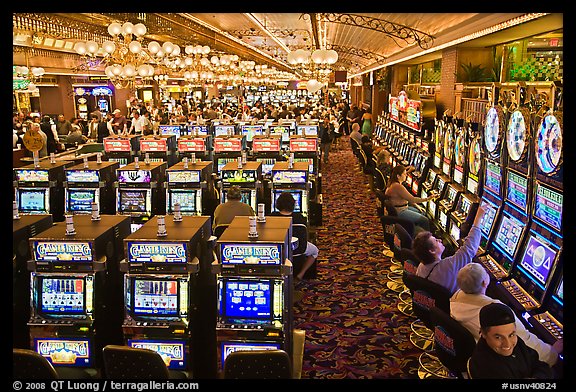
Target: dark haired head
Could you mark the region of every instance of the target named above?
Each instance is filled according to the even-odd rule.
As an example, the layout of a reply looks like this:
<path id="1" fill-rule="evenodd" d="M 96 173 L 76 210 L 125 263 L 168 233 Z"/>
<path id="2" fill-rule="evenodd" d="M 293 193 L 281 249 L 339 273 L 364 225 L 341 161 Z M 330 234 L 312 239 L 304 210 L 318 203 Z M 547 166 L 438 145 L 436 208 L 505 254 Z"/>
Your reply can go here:
<path id="1" fill-rule="evenodd" d="M 424 231 L 417 234 L 413 241 L 412 246 L 412 250 L 413 252 L 423 264 L 430 264 L 434 262 L 435 258 L 431 252 L 434 244 L 430 240 L 433 234 L 428 231 Z"/>
<path id="2" fill-rule="evenodd" d="M 227 199 L 230 200 L 241 200 L 242 196 L 240 187 L 236 185 L 229 187 L 229 189 L 227 195 Z"/>
<path id="3" fill-rule="evenodd" d="M 282 192 L 278 197 L 276 201 L 276 208 L 280 211 L 286 211 L 293 212 L 295 205 L 295 201 L 293 197 L 290 193 L 291 192 Z"/>
<path id="4" fill-rule="evenodd" d="M 396 182 L 400 183 L 399 178 L 406 170 L 404 166 L 399 164 L 394 167 L 393 168 L 390 175 L 390 181 L 389 179 L 390 184 Z"/>

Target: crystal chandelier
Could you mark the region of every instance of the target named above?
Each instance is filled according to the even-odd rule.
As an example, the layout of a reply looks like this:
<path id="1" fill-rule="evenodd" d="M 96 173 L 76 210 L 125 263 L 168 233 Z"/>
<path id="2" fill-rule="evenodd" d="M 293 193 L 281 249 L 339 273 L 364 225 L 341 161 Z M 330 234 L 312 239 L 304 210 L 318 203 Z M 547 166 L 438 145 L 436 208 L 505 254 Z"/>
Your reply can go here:
<path id="1" fill-rule="evenodd" d="M 336 63 L 338 59 L 338 53 L 333 50 L 319 49 L 312 52 L 302 49 L 298 49 L 289 53 L 287 59 L 288 63 L 295 66 L 304 77 L 308 78 L 311 85 L 316 91 L 318 90 L 328 83 L 330 73 L 332 72 L 332 65 Z"/>
<path id="2" fill-rule="evenodd" d="M 13 66 L 13 90 L 22 90 L 35 91 L 36 87 L 35 82 L 43 76 L 45 72 L 44 68 L 40 67 L 33 67 L 30 69 L 26 66 Z"/>

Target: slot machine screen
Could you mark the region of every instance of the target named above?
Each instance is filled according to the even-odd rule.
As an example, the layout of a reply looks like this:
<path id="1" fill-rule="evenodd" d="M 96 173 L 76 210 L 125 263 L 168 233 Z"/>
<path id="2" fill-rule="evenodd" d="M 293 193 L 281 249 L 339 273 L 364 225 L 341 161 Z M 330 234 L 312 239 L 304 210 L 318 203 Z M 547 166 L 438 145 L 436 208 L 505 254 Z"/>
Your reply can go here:
<path id="1" fill-rule="evenodd" d="M 274 317 L 278 314 L 279 305 L 276 301 L 281 302 L 277 285 L 272 279 L 268 278 L 253 279 L 233 278 L 219 280 L 218 309 L 219 317 L 231 323 L 254 324 L 270 323 Z"/>
<path id="2" fill-rule="evenodd" d="M 484 177 L 484 187 L 497 195 L 501 196 L 501 183 L 502 171 L 500 166 L 490 161 L 486 161 L 486 174 Z"/>
<path id="3" fill-rule="evenodd" d="M 177 140 L 180 136 L 180 125 L 159 125 L 159 133 L 162 135 L 176 135 Z"/>
<path id="4" fill-rule="evenodd" d="M 441 193 L 443 189 L 445 184 L 445 180 L 443 178 L 439 177 L 438 180 L 437 185 L 435 189 L 439 193 Z"/>
<path id="5" fill-rule="evenodd" d="M 269 350 L 277 350 L 281 349 L 280 343 L 274 342 L 241 342 L 229 341 L 227 342 L 222 342 L 220 346 L 221 352 L 221 362 L 223 365 L 227 357 L 231 353 L 237 351 Z"/>
<path id="6" fill-rule="evenodd" d="M 427 177 L 427 178 L 426 182 L 431 185 L 433 184 L 436 178 L 437 174 L 434 170 L 429 170 Z"/>
<path id="7" fill-rule="evenodd" d="M 513 204 L 518 207 L 523 211 L 526 212 L 527 206 L 528 184 L 528 180 L 526 177 L 522 176 L 509 169 L 508 174 L 507 199 Z"/>
<path id="8" fill-rule="evenodd" d="M 197 190 L 178 190 L 172 189 L 168 192 L 169 202 L 168 207 L 170 213 L 172 213 L 174 209 L 174 204 L 179 203 L 180 205 L 180 211 L 183 213 L 196 213 L 197 211 L 196 201 L 197 197 Z"/>
<path id="9" fill-rule="evenodd" d="M 49 182 L 49 175 L 48 170 L 21 169 L 15 169 L 17 181 L 22 182 Z"/>
<path id="10" fill-rule="evenodd" d="M 525 224 L 513 216 L 506 213 L 504 213 L 499 224 L 495 239 L 495 243 L 501 247 L 511 258 L 514 258 L 520 239 L 523 228 Z"/>
<path id="11" fill-rule="evenodd" d="M 218 174 L 220 174 L 222 169 L 227 163 L 236 161 L 238 159 L 236 158 L 225 158 L 219 157 L 221 158 L 217 158 L 217 170 Z"/>
<path id="12" fill-rule="evenodd" d="M 273 194 L 274 198 L 273 207 L 273 211 L 278 213 L 278 209 L 276 207 L 276 202 L 280 194 L 286 192 L 290 193 L 295 201 L 294 212 L 295 212 L 303 213 L 302 206 L 303 191 L 299 190 L 274 189 Z"/>
<path id="13" fill-rule="evenodd" d="M 289 142 L 290 138 L 290 130 L 288 126 L 275 126 L 270 128 L 270 133 L 273 134 L 277 135 L 281 135 L 281 142 Z"/>
<path id="14" fill-rule="evenodd" d="M 563 307 L 563 278 L 560 280 L 553 293 L 552 296 L 553 301 L 561 307 Z"/>
<path id="15" fill-rule="evenodd" d="M 452 205 L 454 202 L 456 198 L 457 194 L 457 190 L 454 188 L 450 186 L 448 188 L 448 192 L 446 198 L 450 205 Z"/>
<path id="16" fill-rule="evenodd" d="M 22 213 L 37 214 L 43 214 L 48 213 L 49 199 L 49 189 L 34 189 L 18 188 L 17 193 L 18 211 Z"/>
<path id="17" fill-rule="evenodd" d="M 263 133 L 263 126 L 261 125 L 242 125 L 241 130 L 243 135 L 246 135 L 246 141 L 251 142 L 253 139 L 254 135 L 262 135 Z"/>
<path id="18" fill-rule="evenodd" d="M 135 319 L 142 318 L 182 318 L 188 316 L 188 283 L 187 278 L 162 278 L 132 277 L 130 283 L 129 291 L 126 292 L 126 304 L 128 304 L 129 311 Z"/>
<path id="19" fill-rule="evenodd" d="M 185 345 L 185 341 L 171 340 L 155 340 L 148 339 L 144 340 L 140 339 L 128 339 L 127 342 L 128 346 L 135 348 L 146 349 L 157 352 L 162 358 L 169 369 L 176 370 L 183 370 L 187 368 L 187 359 Z"/>
<path id="20" fill-rule="evenodd" d="M 466 214 L 470 211 L 471 204 L 470 200 L 465 197 L 462 194 L 459 199 L 457 204 L 456 211 L 458 211 L 462 212 Z"/>
<path id="21" fill-rule="evenodd" d="M 72 212 L 88 213 L 91 212 L 91 204 L 94 202 L 98 203 L 97 196 L 97 189 L 67 189 L 67 211 Z"/>
<path id="22" fill-rule="evenodd" d="M 208 135 L 208 127 L 205 125 L 189 125 L 188 128 L 190 134 L 195 135 L 193 134 L 200 135 Z"/>
<path id="23" fill-rule="evenodd" d="M 531 278 L 534 281 L 543 289 L 545 288 L 554 262 L 558 253 L 558 248 L 542 237 L 537 235 L 533 232 L 531 232 L 529 238 L 528 243 L 524 250 L 524 252 L 519 265 L 519 271 Z"/>
<path id="24" fill-rule="evenodd" d="M 447 215 L 444 211 L 440 210 L 439 215 L 439 220 L 442 228 L 445 230 L 447 229 L 447 223 L 448 219 Z"/>
<path id="25" fill-rule="evenodd" d="M 118 189 L 118 213 L 150 213 L 151 209 L 150 190 L 144 189 L 145 190 L 127 189 Z"/>
<path id="26" fill-rule="evenodd" d="M 93 276 L 88 275 L 84 277 L 56 276 L 40 276 L 36 275 L 38 284 L 36 291 L 37 296 L 35 306 L 39 313 L 48 317 L 87 317 L 92 311 Z"/>
<path id="27" fill-rule="evenodd" d="M 267 176 L 271 175 L 272 169 L 275 163 L 276 163 L 276 159 L 272 158 L 257 158 L 256 161 L 262 163 L 262 174 L 266 176 Z"/>
<path id="28" fill-rule="evenodd" d="M 455 222 L 451 222 L 450 225 L 450 235 L 453 239 L 454 241 L 458 241 L 460 238 L 460 228 Z"/>
<path id="29" fill-rule="evenodd" d="M 235 129 L 234 125 L 216 125 L 214 128 L 214 134 L 217 138 L 217 136 L 221 136 L 234 135 Z"/>
<path id="30" fill-rule="evenodd" d="M 249 190 L 243 189 L 239 192 L 241 192 L 241 199 L 240 201 L 249 205 L 250 205 L 254 208 L 252 201 L 251 203 L 252 190 Z M 228 190 L 223 188 L 222 192 L 223 198 L 222 202 L 224 203 L 228 201 L 227 194 Z"/>
<path id="31" fill-rule="evenodd" d="M 256 182 L 257 176 L 257 172 L 254 170 L 248 170 L 239 169 L 235 170 L 224 170 L 221 172 L 222 182 L 229 183 L 234 183 L 238 182 L 245 183 L 252 183 Z"/>
<path id="32" fill-rule="evenodd" d="M 118 183 L 151 183 L 151 171 L 147 170 L 118 170 L 117 173 Z"/>
<path id="33" fill-rule="evenodd" d="M 563 198 L 563 194 L 558 192 L 539 183 L 537 185 L 535 201 L 535 209 L 533 217 L 550 226 L 557 231 L 561 231 L 562 227 Z"/>
<path id="34" fill-rule="evenodd" d="M 307 136 L 317 136 L 318 134 L 318 125 L 298 125 L 297 128 L 297 134 Z"/>
<path id="35" fill-rule="evenodd" d="M 86 183 L 86 182 L 90 183 L 99 182 L 99 170 L 66 170 L 66 181 L 73 183 L 78 182 Z"/>

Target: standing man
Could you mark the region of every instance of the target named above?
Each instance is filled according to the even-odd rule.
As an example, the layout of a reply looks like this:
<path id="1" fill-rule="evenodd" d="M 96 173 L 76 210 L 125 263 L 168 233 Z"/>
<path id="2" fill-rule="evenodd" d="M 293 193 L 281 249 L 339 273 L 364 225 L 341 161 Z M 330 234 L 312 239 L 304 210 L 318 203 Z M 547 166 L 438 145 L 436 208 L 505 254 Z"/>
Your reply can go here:
<path id="1" fill-rule="evenodd" d="M 125 116 L 120 113 L 122 112 L 118 109 L 113 110 L 113 118 L 108 122 L 111 126 L 111 134 L 113 135 L 117 135 L 126 134 L 127 130 L 127 120 Z"/>
<path id="2" fill-rule="evenodd" d="M 103 139 L 110 136 L 111 135 L 110 131 L 111 127 L 110 122 L 111 121 L 113 117 L 112 113 L 108 112 L 107 112 L 105 117 L 102 122 L 101 120 L 98 124 L 97 135 L 97 139 L 98 143 L 103 143 Z"/>
<path id="3" fill-rule="evenodd" d="M 348 121 L 350 126 L 353 127 L 354 124 L 358 124 L 361 130 L 361 128 L 362 112 L 359 110 L 357 105 L 356 104 L 352 104 L 350 109 L 347 114 L 347 117 L 346 117 Z"/>
<path id="4" fill-rule="evenodd" d="M 58 120 L 56 124 L 56 129 L 59 136 L 67 137 L 67 135 L 71 133 L 73 129 L 72 125 L 70 121 L 66 120 L 63 114 L 59 114 L 61 115 L 58 115 Z"/>
<path id="5" fill-rule="evenodd" d="M 327 115 L 323 120 L 323 121 L 320 125 L 320 133 L 321 155 L 322 160 L 323 158 L 323 163 L 328 163 L 329 154 L 331 146 L 333 140 L 334 130 L 334 125 L 329 121 L 329 117 Z"/>

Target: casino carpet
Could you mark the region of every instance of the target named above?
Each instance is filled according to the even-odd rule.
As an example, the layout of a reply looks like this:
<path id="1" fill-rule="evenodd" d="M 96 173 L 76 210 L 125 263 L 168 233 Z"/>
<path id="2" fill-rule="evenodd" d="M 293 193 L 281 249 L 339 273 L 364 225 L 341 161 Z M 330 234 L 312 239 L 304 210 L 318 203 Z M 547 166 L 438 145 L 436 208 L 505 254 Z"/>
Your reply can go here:
<path id="1" fill-rule="evenodd" d="M 418 379 L 418 357 L 421 351 L 413 346 L 409 340 L 410 324 L 414 319 L 403 314 L 397 309 L 398 295 L 386 287 L 387 273 L 391 264 L 390 259 L 381 254 L 385 248 L 383 244 L 382 227 L 376 213 L 376 197 L 366 186 L 366 178 L 357 168 L 357 160 L 352 153 L 348 137 L 342 137 L 340 151 L 330 153 L 330 163 L 323 166 L 323 225 L 316 230 L 316 243 L 319 249 L 318 272 L 316 279 L 307 280 L 297 286 L 297 290 L 303 292 L 303 298 L 294 305 L 294 328 L 306 331 L 301 379 Z"/>

